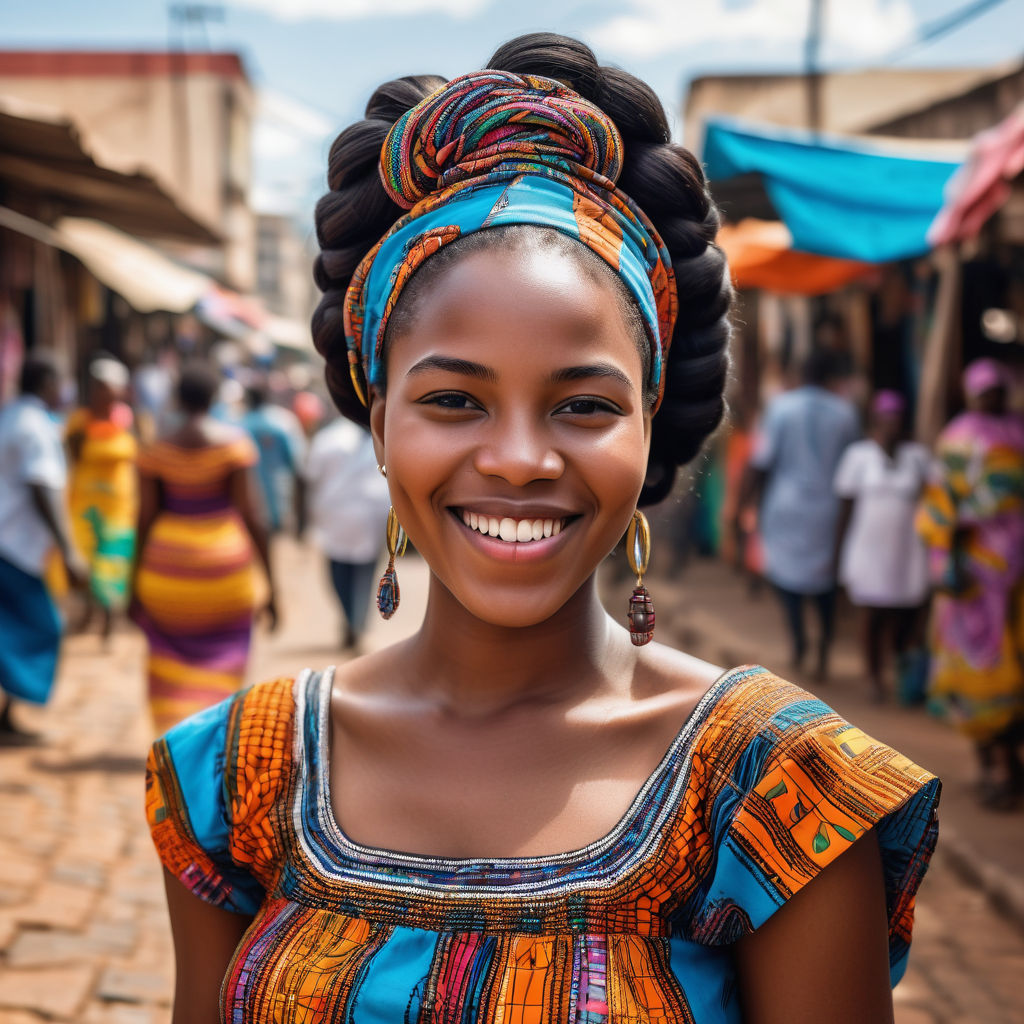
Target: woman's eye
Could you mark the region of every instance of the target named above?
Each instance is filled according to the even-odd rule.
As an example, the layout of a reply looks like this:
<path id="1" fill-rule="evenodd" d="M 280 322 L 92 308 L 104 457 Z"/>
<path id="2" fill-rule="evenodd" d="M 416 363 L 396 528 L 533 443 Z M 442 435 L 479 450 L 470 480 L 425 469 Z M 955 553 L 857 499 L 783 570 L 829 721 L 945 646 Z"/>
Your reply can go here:
<path id="1" fill-rule="evenodd" d="M 475 408 L 475 404 L 467 395 L 457 392 L 442 392 L 427 396 L 420 400 L 421 404 L 433 405 L 441 408 L 455 410 L 464 410 Z"/>
<path id="2" fill-rule="evenodd" d="M 585 416 L 600 413 L 614 413 L 618 411 L 612 404 L 602 399 L 591 397 L 581 397 L 571 400 L 560 407 L 559 411 L 573 415 Z"/>

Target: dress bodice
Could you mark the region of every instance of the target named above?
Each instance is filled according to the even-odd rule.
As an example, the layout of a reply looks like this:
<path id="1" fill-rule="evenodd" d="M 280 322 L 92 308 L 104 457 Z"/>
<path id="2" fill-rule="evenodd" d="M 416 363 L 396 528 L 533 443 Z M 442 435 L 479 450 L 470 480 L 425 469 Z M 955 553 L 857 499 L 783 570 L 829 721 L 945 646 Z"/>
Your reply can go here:
<path id="1" fill-rule="evenodd" d="M 300 1022 L 352 1018 L 382 1024 L 398 1021 L 691 1021 L 702 1024 L 739 1020 L 730 945 L 763 922 L 870 827 L 879 834 L 889 891 L 891 966 L 895 980 L 905 967 L 916 890 L 934 844 L 938 780 L 848 724 L 814 697 L 755 666 L 726 673 L 709 689 L 616 826 L 597 842 L 564 854 L 528 858 L 444 859 L 362 846 L 346 836 L 331 812 L 328 754 L 331 672 L 262 684 L 184 723 L 154 745 L 149 766 L 146 807 L 157 847 L 166 867 L 200 898 L 254 917 L 223 984 L 224 1020 Z"/>

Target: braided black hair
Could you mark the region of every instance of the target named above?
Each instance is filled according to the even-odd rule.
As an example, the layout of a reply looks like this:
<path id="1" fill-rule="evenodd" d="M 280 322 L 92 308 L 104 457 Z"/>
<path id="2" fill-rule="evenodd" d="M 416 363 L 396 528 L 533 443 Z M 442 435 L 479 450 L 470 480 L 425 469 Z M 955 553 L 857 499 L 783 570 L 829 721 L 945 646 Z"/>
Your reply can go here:
<path id="1" fill-rule="evenodd" d="M 647 84 L 620 69 L 600 66 L 590 48 L 576 40 L 547 32 L 518 37 L 497 49 L 486 68 L 558 79 L 612 117 L 624 140 L 625 158 L 618 185 L 651 219 L 671 253 L 680 309 L 666 365 L 664 398 L 652 425 L 651 449 L 640 504 L 654 504 L 670 493 L 678 468 L 693 459 L 724 417 L 732 289 L 724 255 L 714 243 L 720 215 L 710 197 L 700 164 L 688 150 L 672 142 L 662 103 Z M 328 174 L 329 193 L 317 204 L 316 223 L 321 252 L 315 264 L 315 280 L 324 293 L 313 319 L 313 339 L 327 363 L 327 384 L 342 414 L 366 425 L 369 416 L 351 388 L 342 320 L 345 291 L 360 260 L 403 212 L 384 192 L 376 167 L 382 144 L 395 119 L 446 82 L 435 75 L 399 79 L 381 86 L 367 104 L 366 118 L 341 132 L 331 149 Z M 482 243 L 472 235 L 449 246 L 423 265 L 425 269 L 445 254 L 444 264 Z M 397 305 L 414 305 L 417 288 L 416 274 Z"/>

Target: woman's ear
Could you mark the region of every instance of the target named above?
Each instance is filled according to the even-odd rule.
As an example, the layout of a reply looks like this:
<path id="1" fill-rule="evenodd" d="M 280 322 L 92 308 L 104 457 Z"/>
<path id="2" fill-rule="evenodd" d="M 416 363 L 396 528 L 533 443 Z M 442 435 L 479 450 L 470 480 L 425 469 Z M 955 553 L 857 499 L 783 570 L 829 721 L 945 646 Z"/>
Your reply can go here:
<path id="1" fill-rule="evenodd" d="M 377 387 L 370 387 L 369 392 L 369 413 L 370 429 L 377 462 L 379 466 L 386 466 L 384 439 L 384 430 L 386 399 L 383 393 Z"/>

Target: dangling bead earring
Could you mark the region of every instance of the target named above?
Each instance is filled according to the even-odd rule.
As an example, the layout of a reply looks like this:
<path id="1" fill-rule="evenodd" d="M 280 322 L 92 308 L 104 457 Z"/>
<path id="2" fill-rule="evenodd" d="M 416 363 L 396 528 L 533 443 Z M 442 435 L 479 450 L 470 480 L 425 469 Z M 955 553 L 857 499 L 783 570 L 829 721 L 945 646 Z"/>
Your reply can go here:
<path id="1" fill-rule="evenodd" d="M 626 540 L 626 554 L 631 569 L 638 579 L 629 601 L 627 620 L 632 644 L 636 646 L 644 646 L 653 639 L 655 624 L 655 612 L 651 595 L 643 584 L 643 578 L 647 570 L 651 549 L 649 525 L 645 515 L 640 510 L 636 510 L 627 531 Z"/>
<path id="2" fill-rule="evenodd" d="M 377 607 L 383 619 L 390 619 L 399 606 L 400 600 L 400 590 L 394 560 L 405 553 L 408 538 L 398 520 L 395 510 L 391 507 L 388 514 L 386 532 L 386 543 L 389 556 L 388 565 L 380 581 L 377 594 Z"/>

